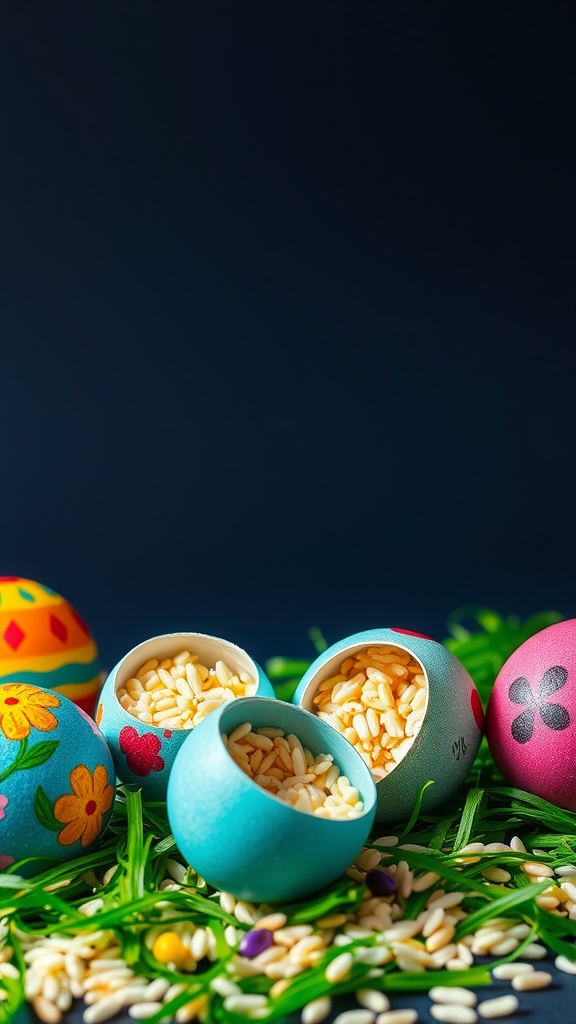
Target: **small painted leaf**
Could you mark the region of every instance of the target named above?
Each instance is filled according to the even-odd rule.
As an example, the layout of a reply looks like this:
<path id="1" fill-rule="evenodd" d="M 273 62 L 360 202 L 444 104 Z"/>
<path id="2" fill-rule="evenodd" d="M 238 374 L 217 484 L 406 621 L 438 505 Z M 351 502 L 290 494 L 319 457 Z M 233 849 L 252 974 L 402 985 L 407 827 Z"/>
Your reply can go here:
<path id="1" fill-rule="evenodd" d="M 63 827 L 62 823 L 57 820 L 54 814 L 52 805 L 41 785 L 40 785 L 37 790 L 34 802 L 34 808 L 37 819 L 42 827 L 50 831 L 60 831 Z"/>
<path id="2" fill-rule="evenodd" d="M 509 699 L 516 704 L 525 704 L 529 705 L 534 703 L 534 697 L 528 681 L 525 677 L 519 677 L 513 681 L 509 689 Z"/>
<path id="3" fill-rule="evenodd" d="M 523 744 L 527 742 L 531 739 L 534 727 L 534 710 L 531 708 L 526 708 L 518 717 L 513 720 L 511 727 L 511 732 L 514 739 L 519 743 Z"/>
<path id="4" fill-rule="evenodd" d="M 561 705 L 553 703 L 541 705 L 540 710 L 541 716 L 545 724 L 550 728 L 556 731 L 560 731 L 566 729 L 570 723 L 570 717 L 566 709 Z"/>
<path id="5" fill-rule="evenodd" d="M 21 766 L 22 762 L 25 758 L 27 752 L 28 746 L 28 741 L 25 736 L 20 742 L 19 747 L 16 758 L 14 762 L 12 767 L 14 771 L 19 770 Z"/>
<path id="6" fill-rule="evenodd" d="M 58 740 L 41 741 L 29 749 L 21 760 L 18 766 L 19 770 L 28 770 L 39 766 L 45 763 L 54 753 L 59 744 Z"/>
<path id="7" fill-rule="evenodd" d="M 564 686 L 568 677 L 568 673 L 565 667 L 556 665 L 544 672 L 543 676 L 538 688 L 538 697 L 540 698 L 548 696 L 555 692 Z"/>

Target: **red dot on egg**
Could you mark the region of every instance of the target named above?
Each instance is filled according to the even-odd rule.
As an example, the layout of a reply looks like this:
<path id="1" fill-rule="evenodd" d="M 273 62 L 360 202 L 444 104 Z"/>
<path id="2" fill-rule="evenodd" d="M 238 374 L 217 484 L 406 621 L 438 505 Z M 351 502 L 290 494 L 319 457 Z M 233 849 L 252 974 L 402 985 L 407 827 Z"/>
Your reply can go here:
<path id="1" fill-rule="evenodd" d="M 484 725 L 484 713 L 481 701 L 477 690 L 473 689 L 471 693 L 471 706 L 474 718 L 478 727 L 482 732 Z"/>
<path id="2" fill-rule="evenodd" d="M 172 731 L 170 730 L 164 730 L 164 732 L 163 734 L 165 739 L 170 739 L 172 735 Z"/>
<path id="3" fill-rule="evenodd" d="M 417 632 L 410 630 L 405 629 L 398 627 L 390 627 L 391 631 L 406 635 L 413 636 L 433 641 L 433 638 L 427 635 Z"/>

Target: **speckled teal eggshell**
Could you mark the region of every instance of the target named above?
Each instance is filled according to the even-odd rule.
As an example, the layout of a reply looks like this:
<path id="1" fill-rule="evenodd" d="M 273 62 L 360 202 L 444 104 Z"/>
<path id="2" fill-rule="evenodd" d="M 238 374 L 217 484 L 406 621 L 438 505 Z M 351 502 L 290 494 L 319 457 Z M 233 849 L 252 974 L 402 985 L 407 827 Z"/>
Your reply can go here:
<path id="1" fill-rule="evenodd" d="M 117 690 L 152 657 L 161 661 L 186 649 L 199 653 L 209 667 L 220 657 L 233 669 L 243 667 L 257 678 L 257 695 L 264 697 L 274 697 L 273 686 L 259 665 L 241 648 L 227 640 L 200 633 L 171 633 L 153 637 L 134 647 L 121 659 L 108 675 L 101 693 L 96 715 L 100 728 L 110 747 L 118 779 L 123 783 L 135 783 L 141 788 L 144 799 L 165 801 L 169 775 L 179 748 L 192 730 L 171 730 L 144 723 L 123 708 L 117 697 Z"/>
<path id="2" fill-rule="evenodd" d="M 302 898 L 326 886 L 342 875 L 363 847 L 373 824 L 377 793 L 370 771 L 350 744 L 313 715 L 278 699 L 240 698 L 213 712 L 191 732 L 176 756 L 168 784 L 167 805 L 169 821 L 179 850 L 196 871 L 215 888 L 233 893 L 237 898 L 272 904 Z M 364 811 L 359 817 L 342 821 L 325 819 L 291 808 L 257 785 L 233 761 L 220 737 L 248 720 L 253 728 L 274 727 L 296 735 L 313 754 L 331 753 L 342 774 L 347 776 L 363 797 Z"/>
<path id="3" fill-rule="evenodd" d="M 112 814 L 115 786 L 115 770 L 108 745 L 94 721 L 74 703 L 60 693 L 22 684 L 5 684 L 0 687 L 0 870 L 4 870 L 14 861 L 33 857 L 42 859 L 18 868 L 18 874 L 31 874 L 48 865 L 46 858 L 71 859 L 93 848 L 104 831 Z"/>
<path id="4" fill-rule="evenodd" d="M 415 806 L 422 786 L 430 780 L 434 783 L 424 791 L 422 810 L 431 810 L 439 806 L 455 793 L 466 777 L 479 748 L 483 727 L 483 713 L 480 698 L 471 677 L 460 661 L 444 646 L 430 638 L 404 630 L 388 628 L 377 628 L 356 633 L 333 644 L 316 659 L 304 675 L 294 695 L 294 703 L 313 711 L 312 700 L 321 681 L 338 672 L 341 663 L 350 653 L 375 644 L 391 644 L 409 652 L 423 667 L 428 689 L 427 707 L 420 731 L 403 760 L 383 779 L 376 783 L 378 793 L 376 820 L 385 824 L 408 820 Z"/>

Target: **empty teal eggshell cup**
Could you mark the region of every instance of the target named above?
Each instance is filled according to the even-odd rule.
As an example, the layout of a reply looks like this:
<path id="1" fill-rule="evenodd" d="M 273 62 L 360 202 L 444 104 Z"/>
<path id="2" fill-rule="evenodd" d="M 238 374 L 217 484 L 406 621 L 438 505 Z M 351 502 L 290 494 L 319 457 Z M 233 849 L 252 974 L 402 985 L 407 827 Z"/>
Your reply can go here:
<path id="1" fill-rule="evenodd" d="M 120 782 L 138 784 L 145 799 L 164 801 L 170 772 L 178 750 L 194 729 L 168 729 L 143 722 L 123 708 L 117 694 L 148 660 L 155 658 L 160 662 L 185 650 L 199 655 L 200 661 L 208 667 L 213 667 L 217 660 L 223 660 L 232 671 L 247 671 L 256 682 L 256 694 L 263 697 L 274 697 L 273 686 L 259 665 L 240 647 L 228 640 L 197 632 L 180 632 L 155 636 L 135 646 L 112 669 L 104 683 L 96 713 L 96 720 L 112 754 L 117 776 Z"/>
<path id="2" fill-rule="evenodd" d="M 276 903 L 301 899 L 327 886 L 345 872 L 364 845 L 373 823 L 376 804 L 376 790 L 371 773 L 353 747 L 330 727 L 305 710 L 279 700 L 245 696 L 214 711 L 191 732 L 176 755 L 168 783 L 167 806 L 169 822 L 179 850 L 196 872 L 215 888 L 253 902 Z M 313 754 L 332 753 L 336 765 L 358 790 L 364 805 L 361 816 L 343 820 L 325 819 L 293 808 L 263 789 L 240 769 L 227 750 L 222 738 L 247 720 L 254 729 L 271 726 L 296 735 Z"/>
<path id="3" fill-rule="evenodd" d="M 376 821 L 387 823 L 406 822 L 415 808 L 423 786 L 432 781 L 424 792 L 420 809 L 427 811 L 436 808 L 453 795 L 464 781 L 477 754 L 483 732 L 483 710 L 479 695 L 471 677 L 461 662 L 443 645 L 426 636 L 397 628 L 376 628 L 353 634 L 335 643 L 317 657 L 304 675 L 293 697 L 294 703 L 313 713 L 317 710 L 312 701 L 322 681 L 338 673 L 342 663 L 347 657 L 372 646 L 391 645 L 409 653 L 422 667 L 427 695 L 424 715 L 420 729 L 408 751 L 392 771 L 376 783 L 377 793 Z"/>

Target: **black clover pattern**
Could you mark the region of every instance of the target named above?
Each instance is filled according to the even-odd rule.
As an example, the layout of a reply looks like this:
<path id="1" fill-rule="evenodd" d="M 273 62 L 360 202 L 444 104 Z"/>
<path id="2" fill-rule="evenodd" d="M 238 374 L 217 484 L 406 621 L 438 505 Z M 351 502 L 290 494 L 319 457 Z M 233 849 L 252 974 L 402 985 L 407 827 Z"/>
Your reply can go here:
<path id="1" fill-rule="evenodd" d="M 556 665 L 545 671 L 535 694 L 532 690 L 526 677 L 519 677 L 512 682 L 509 689 L 509 697 L 512 702 L 519 705 L 526 705 L 525 710 L 513 720 L 511 727 L 512 737 L 521 744 L 527 743 L 532 737 L 537 710 L 545 725 L 553 730 L 558 731 L 566 729 L 570 723 L 570 717 L 566 709 L 560 704 L 547 702 L 547 698 L 564 686 L 568 677 L 568 672 L 564 667 Z"/>

